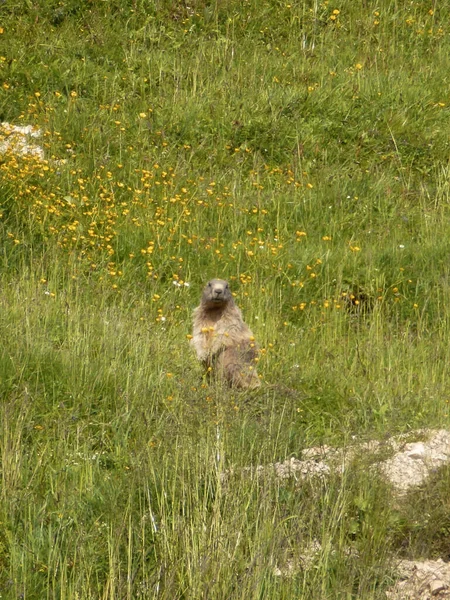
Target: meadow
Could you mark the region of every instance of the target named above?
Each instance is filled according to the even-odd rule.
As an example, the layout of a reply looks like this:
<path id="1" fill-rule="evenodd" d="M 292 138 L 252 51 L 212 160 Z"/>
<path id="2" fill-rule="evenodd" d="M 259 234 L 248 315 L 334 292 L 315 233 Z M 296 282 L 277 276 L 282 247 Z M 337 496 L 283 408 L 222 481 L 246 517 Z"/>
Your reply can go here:
<path id="1" fill-rule="evenodd" d="M 346 0 L 108 0 L 13 0 L 0 4 L 0 122 L 34 127 L 43 155 L 4 151 L 0 156 L 0 599 L 236 599 L 379 600 L 395 579 L 394 557 L 450 559 L 450 468 L 400 501 L 394 501 L 388 484 L 368 469 L 372 457 L 361 455 L 345 473 L 306 482 L 250 477 L 240 467 L 282 461 L 320 444 L 340 446 L 424 428 L 449 428 L 450 222 L 450 27 L 447 2 L 382 0 L 377 3 Z M 241 392 L 207 383 L 189 345 L 192 313 L 206 280 L 226 277 L 260 346 L 260 390 Z M 302 565 L 290 577 L 276 576 L 275 569 L 290 563 Z M 306 547 L 321 544 L 312 561 L 301 561 Z M 3 126 L 0 144 L 9 138 Z"/>

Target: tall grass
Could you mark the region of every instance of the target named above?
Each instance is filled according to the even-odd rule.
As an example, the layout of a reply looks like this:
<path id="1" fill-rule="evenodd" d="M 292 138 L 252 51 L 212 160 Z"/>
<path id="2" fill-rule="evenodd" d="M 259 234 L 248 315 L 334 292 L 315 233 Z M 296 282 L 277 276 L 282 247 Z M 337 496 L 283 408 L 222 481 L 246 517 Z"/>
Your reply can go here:
<path id="1" fill-rule="evenodd" d="M 443 556 L 448 536 L 444 473 L 420 492 L 419 511 L 413 497 L 394 503 L 387 486 L 367 468 L 371 458 L 360 457 L 348 472 L 300 484 L 239 469 L 284 460 L 318 443 L 340 445 L 424 427 L 448 427 L 449 225 L 449 100 L 445 89 L 450 57 L 446 4 L 384 0 L 378 4 L 258 1 L 61 2 L 33 2 L 10 2 L 0 7 L 0 120 L 40 128 L 45 159 L 5 152 L 1 157 L 0 388 L 1 392 L 0 593 L 3 598 L 318 598 L 382 598 L 394 575 L 392 556 Z M 207 385 L 187 345 L 192 312 L 206 278 L 227 277 L 261 347 L 259 368 L 264 384 L 258 392 L 244 393 Z"/>

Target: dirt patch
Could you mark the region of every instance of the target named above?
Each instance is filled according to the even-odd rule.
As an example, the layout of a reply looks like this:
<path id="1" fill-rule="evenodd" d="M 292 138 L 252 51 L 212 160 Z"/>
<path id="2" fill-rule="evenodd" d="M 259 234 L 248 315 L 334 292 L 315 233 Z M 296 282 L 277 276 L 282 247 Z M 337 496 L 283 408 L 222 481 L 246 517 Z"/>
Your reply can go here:
<path id="1" fill-rule="evenodd" d="M 296 561 L 292 560 L 288 560 L 285 564 L 274 568 L 273 573 L 276 577 L 290 577 L 294 576 L 302 569 L 308 569 L 312 567 L 316 558 L 322 550 L 321 544 L 316 540 L 312 540 L 302 551 L 300 555 Z"/>
<path id="2" fill-rule="evenodd" d="M 277 478 L 284 479 L 293 478 L 297 480 L 302 480 L 314 477 L 328 475 L 330 472 L 330 466 L 323 461 L 307 460 L 299 460 L 294 457 L 281 463 L 271 463 L 267 465 L 261 465 L 254 467 L 244 467 L 242 471 L 253 476 L 264 476 L 273 473 Z"/>

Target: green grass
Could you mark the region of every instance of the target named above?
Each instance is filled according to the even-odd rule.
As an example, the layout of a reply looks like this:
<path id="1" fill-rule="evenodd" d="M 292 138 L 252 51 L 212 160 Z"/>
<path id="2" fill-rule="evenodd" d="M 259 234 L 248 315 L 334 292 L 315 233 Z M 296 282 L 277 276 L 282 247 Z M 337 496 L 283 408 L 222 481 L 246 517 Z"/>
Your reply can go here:
<path id="1" fill-rule="evenodd" d="M 445 494 L 446 471 L 414 497 L 393 502 L 384 482 L 369 474 L 364 456 L 346 474 L 304 484 L 247 476 L 239 467 L 282 461 L 320 443 L 341 446 L 352 441 L 383 437 L 421 427 L 449 427 L 448 340 L 450 318 L 449 101 L 447 91 L 450 45 L 446 6 L 382 0 L 379 4 L 237 0 L 65 2 L 8 2 L 0 7 L 0 121 L 39 127 L 46 160 L 5 154 L 0 157 L 0 396 L 0 596 L 25 599 L 230 598 L 381 599 L 394 578 L 392 555 L 448 558 L 448 504 Z M 205 384 L 187 338 L 202 285 L 210 277 L 226 277 L 262 349 L 259 365 L 263 385 L 257 392 L 243 393 Z M 290 577 L 276 577 L 273 569 L 299 561 L 314 540 L 322 546 L 312 562 Z"/>

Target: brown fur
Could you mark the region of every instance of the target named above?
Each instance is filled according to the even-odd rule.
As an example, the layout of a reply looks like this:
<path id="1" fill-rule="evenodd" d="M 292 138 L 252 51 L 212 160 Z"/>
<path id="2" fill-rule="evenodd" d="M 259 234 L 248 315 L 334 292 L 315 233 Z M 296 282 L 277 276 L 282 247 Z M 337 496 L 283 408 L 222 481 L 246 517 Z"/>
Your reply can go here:
<path id="1" fill-rule="evenodd" d="M 235 303 L 227 282 L 219 279 L 212 279 L 204 288 L 200 305 L 194 310 L 193 321 L 193 336 L 190 343 L 195 349 L 198 358 L 203 364 L 210 375 L 219 379 L 225 380 L 230 386 L 247 389 L 254 389 L 260 386 L 260 381 L 256 371 L 256 364 L 258 352 L 252 332 L 244 322 L 241 311 Z"/>

